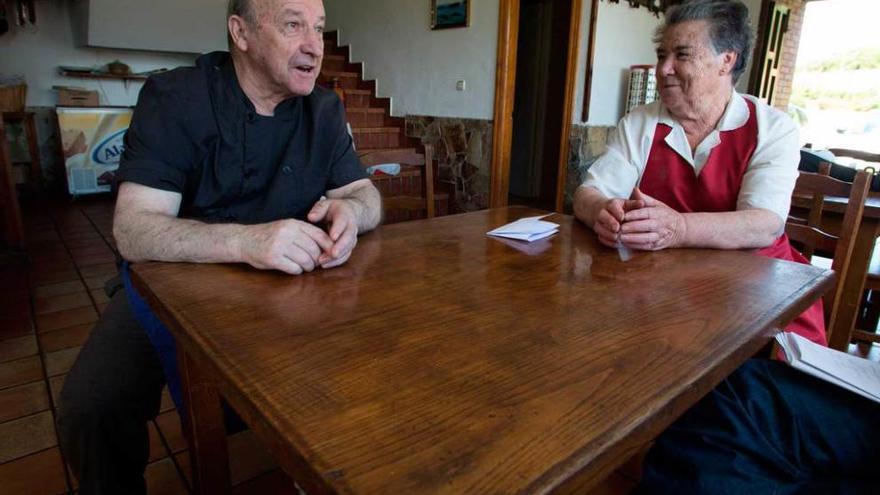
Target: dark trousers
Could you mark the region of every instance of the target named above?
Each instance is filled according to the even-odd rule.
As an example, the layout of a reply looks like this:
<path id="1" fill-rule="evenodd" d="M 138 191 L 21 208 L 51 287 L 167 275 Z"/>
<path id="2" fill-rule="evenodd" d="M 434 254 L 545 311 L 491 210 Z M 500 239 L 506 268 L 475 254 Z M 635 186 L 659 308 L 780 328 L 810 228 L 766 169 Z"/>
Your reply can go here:
<path id="1" fill-rule="evenodd" d="M 132 314 L 124 292 L 120 289 L 113 297 L 80 353 L 76 362 L 67 377 L 59 399 L 57 423 L 61 448 L 79 484 L 79 493 L 84 495 L 103 494 L 143 494 L 147 492 L 143 475 L 149 456 L 149 442 L 147 422 L 158 414 L 165 378 L 154 348 Z"/>
<path id="2" fill-rule="evenodd" d="M 755 359 L 749 361 L 686 413 L 661 435 L 646 457 L 642 481 L 636 493 L 657 494 L 875 494 L 880 492 L 880 405 L 853 393 L 798 371 L 781 362 Z"/>

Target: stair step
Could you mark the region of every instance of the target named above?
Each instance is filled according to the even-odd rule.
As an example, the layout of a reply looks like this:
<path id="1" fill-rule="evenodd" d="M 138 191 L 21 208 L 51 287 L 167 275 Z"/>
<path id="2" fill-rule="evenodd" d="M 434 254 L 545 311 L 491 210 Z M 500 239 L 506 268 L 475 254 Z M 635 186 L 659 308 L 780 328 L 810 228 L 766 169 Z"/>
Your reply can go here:
<path id="1" fill-rule="evenodd" d="M 344 55 L 332 54 L 325 54 L 323 57 L 324 60 L 345 61 L 346 61 L 346 57 Z"/>
<path id="2" fill-rule="evenodd" d="M 352 78 L 356 79 L 359 78 L 359 74 L 357 72 L 337 71 L 332 71 L 322 70 L 321 75 L 326 78 L 331 79 L 335 77 L 342 78 Z"/>
<path id="3" fill-rule="evenodd" d="M 359 128 L 354 128 L 351 130 L 355 133 L 396 133 L 400 132 L 401 128 L 399 127 L 363 127 Z"/>
<path id="4" fill-rule="evenodd" d="M 346 109 L 347 112 L 364 113 L 372 113 L 385 114 L 385 108 L 366 107 L 350 107 Z"/>
<path id="5" fill-rule="evenodd" d="M 367 96 L 371 95 L 371 91 L 370 90 L 358 89 L 344 89 L 345 94 L 358 95 L 367 95 Z"/>

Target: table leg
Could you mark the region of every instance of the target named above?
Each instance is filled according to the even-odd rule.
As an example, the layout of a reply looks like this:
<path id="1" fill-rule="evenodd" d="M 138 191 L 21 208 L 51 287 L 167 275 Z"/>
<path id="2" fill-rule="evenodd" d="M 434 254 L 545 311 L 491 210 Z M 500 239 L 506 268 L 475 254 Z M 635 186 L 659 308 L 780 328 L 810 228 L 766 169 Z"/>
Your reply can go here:
<path id="1" fill-rule="evenodd" d="M 219 393 L 211 380 L 184 351 L 178 350 L 179 369 L 183 388 L 183 398 L 186 405 L 185 428 L 189 442 L 194 494 L 231 494 L 231 486 L 225 430 Z"/>
<path id="2" fill-rule="evenodd" d="M 38 190 L 42 190 L 42 168 L 36 129 L 34 115 L 33 113 L 26 113 L 23 122 L 24 129 L 27 136 L 30 160 L 31 174 L 31 179 Z"/>
<path id="3" fill-rule="evenodd" d="M 829 336 L 829 347 L 845 352 L 848 347 L 857 318 L 868 268 L 870 264 L 874 246 L 880 227 L 880 219 L 863 217 L 858 229 L 853 253 L 851 257 L 846 279 L 838 282 L 843 284 L 840 308 L 836 318 L 831 322 L 831 326 L 828 330 Z"/>

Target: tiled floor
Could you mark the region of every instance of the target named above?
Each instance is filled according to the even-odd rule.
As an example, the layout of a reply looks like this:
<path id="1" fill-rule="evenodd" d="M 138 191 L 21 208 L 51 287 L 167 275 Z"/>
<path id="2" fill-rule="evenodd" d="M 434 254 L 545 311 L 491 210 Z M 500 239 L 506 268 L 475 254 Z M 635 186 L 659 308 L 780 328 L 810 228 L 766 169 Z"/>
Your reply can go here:
<path id="1" fill-rule="evenodd" d="M 0 419 L 0 493 L 40 495 L 75 493 L 76 483 L 66 468 L 58 444 L 54 423 L 55 405 L 67 372 L 73 364 L 94 323 L 107 304 L 102 285 L 115 271 L 111 226 L 113 202 L 105 196 L 38 205 L 24 205 L 29 260 L 25 262 L 0 256 Z M 151 453 L 146 475 L 150 495 L 185 494 L 190 492 L 189 458 L 178 415 L 166 391 L 159 416 L 150 425 Z M 296 489 L 250 432 L 246 431 L 229 437 L 230 468 L 237 495 L 256 494 L 297 494 Z M 593 495 L 629 493 L 639 476 L 640 460 L 634 458 L 593 491 Z M 880 361 L 880 346 L 851 347 L 851 352 Z"/>
<path id="2" fill-rule="evenodd" d="M 76 492 L 77 483 L 66 468 L 59 448 L 54 422 L 56 401 L 67 373 L 73 364 L 94 323 L 108 302 L 102 288 L 105 280 L 116 272 L 111 230 L 113 201 L 106 197 L 93 197 L 38 205 L 23 205 L 29 260 L 0 255 L 0 381 L 0 494 L 56 495 Z M 166 391 L 163 397 L 162 413 L 149 426 L 151 445 L 150 461 L 145 474 L 150 495 L 190 494 L 188 454 L 178 415 Z M 296 494 L 296 489 L 250 432 L 245 431 L 229 437 L 230 463 L 236 494 Z"/>

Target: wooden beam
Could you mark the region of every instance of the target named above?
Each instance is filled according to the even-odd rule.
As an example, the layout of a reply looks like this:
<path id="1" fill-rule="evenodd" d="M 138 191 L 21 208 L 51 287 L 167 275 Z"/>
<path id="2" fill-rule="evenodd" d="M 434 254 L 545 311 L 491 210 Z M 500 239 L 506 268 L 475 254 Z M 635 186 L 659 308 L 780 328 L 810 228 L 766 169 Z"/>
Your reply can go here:
<path id="1" fill-rule="evenodd" d="M 565 85 L 565 92 L 562 115 L 562 122 L 559 153 L 556 195 L 555 208 L 557 212 L 563 213 L 568 163 L 569 159 L 570 139 L 577 74 L 578 48 L 580 32 L 580 24 L 582 4 L 582 0 L 571 0 L 571 17 L 569 29 Z"/>
<path id="2" fill-rule="evenodd" d="M 490 179 L 489 204 L 492 208 L 506 206 L 508 202 L 511 144 L 512 146 L 513 122 L 519 13 L 519 0 L 500 0 L 495 92 L 493 127 L 493 146 Z"/>
<path id="3" fill-rule="evenodd" d="M 581 120 L 586 123 L 589 119 L 589 108 L 591 96 L 591 87 L 593 70 L 595 53 L 595 43 L 599 0 L 592 0 L 591 8 L 589 34 L 589 40 L 587 48 L 587 58 L 585 72 L 585 78 L 584 93 L 582 117 Z"/>

